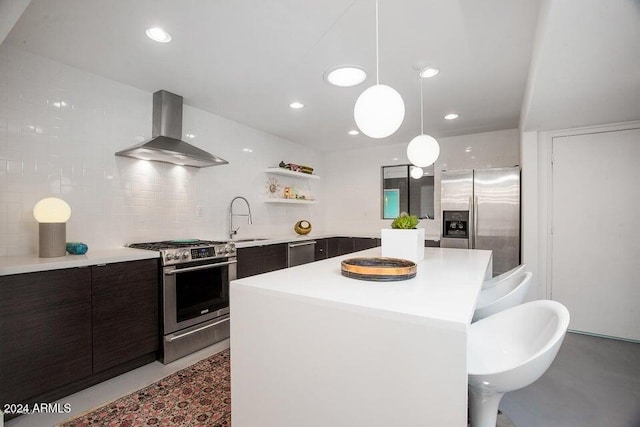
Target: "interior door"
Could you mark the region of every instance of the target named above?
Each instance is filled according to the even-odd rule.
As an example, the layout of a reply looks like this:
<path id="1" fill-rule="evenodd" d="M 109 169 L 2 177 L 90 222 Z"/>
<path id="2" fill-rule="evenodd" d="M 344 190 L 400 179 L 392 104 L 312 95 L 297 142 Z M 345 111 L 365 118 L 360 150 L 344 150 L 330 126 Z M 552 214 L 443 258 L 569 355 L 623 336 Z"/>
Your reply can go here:
<path id="1" fill-rule="evenodd" d="M 640 162 L 640 129 L 627 130 L 553 138 L 553 164 L 551 298 L 565 304 L 571 313 L 570 329 L 578 331 L 640 341 L 640 227 L 638 223 L 640 208 L 640 189 L 638 174 Z"/>

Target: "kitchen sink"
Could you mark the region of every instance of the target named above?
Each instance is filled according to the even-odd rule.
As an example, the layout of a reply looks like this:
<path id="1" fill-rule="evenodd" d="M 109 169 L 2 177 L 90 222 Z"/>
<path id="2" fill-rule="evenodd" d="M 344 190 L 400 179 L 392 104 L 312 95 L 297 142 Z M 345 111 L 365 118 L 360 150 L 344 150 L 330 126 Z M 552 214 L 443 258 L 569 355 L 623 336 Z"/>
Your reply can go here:
<path id="1" fill-rule="evenodd" d="M 265 238 L 249 238 L 245 239 L 233 239 L 228 241 L 237 243 L 248 242 L 260 241 L 269 240 Z"/>

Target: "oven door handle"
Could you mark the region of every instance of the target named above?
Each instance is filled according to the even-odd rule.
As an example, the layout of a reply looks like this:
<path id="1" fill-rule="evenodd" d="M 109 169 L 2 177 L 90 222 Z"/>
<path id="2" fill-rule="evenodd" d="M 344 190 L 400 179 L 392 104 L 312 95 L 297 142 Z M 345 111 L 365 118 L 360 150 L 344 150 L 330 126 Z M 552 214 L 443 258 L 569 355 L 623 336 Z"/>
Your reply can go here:
<path id="1" fill-rule="evenodd" d="M 171 275 L 180 273 L 187 272 L 202 270 L 215 268 L 223 266 L 237 263 L 237 260 L 231 260 L 233 261 L 221 262 L 223 263 L 209 264 L 200 266 L 192 267 L 188 267 L 179 269 L 175 269 L 170 271 L 166 271 L 165 274 Z"/>
<path id="2" fill-rule="evenodd" d="M 182 334 L 176 335 L 166 338 L 166 341 L 171 342 L 175 340 L 180 339 L 185 337 L 202 331 L 230 320 L 230 315 L 227 315 L 215 322 L 187 332 Z"/>

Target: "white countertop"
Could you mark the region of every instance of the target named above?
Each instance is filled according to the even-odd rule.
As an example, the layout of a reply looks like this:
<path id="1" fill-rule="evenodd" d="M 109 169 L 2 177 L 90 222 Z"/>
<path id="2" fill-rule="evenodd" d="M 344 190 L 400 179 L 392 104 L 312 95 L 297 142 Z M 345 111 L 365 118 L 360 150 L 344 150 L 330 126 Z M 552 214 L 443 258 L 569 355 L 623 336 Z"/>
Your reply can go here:
<path id="1" fill-rule="evenodd" d="M 381 236 L 380 231 L 373 233 L 355 233 L 351 232 L 339 233 L 314 233 L 313 231 L 307 235 L 295 235 L 273 236 L 266 237 L 256 236 L 260 240 L 248 241 L 241 241 L 252 237 L 239 237 L 229 240 L 229 242 L 234 242 L 238 248 L 250 247 L 264 245 L 283 243 L 298 241 L 314 240 L 318 239 L 338 237 L 372 238 L 380 238 Z M 437 236 L 425 236 L 425 240 L 439 241 L 441 237 Z"/>
<path id="2" fill-rule="evenodd" d="M 381 310 L 466 324 L 470 323 L 475 309 L 477 298 L 491 261 L 491 251 L 480 250 L 425 248 L 425 259 L 417 264 L 417 275 L 413 279 L 393 282 L 376 282 L 359 280 L 345 277 L 341 273 L 341 260 L 362 256 L 369 257 L 380 256 L 380 247 L 308 264 L 232 281 L 232 286 L 248 286 L 266 292 L 279 292 L 295 296 L 348 304 L 374 310 Z"/>
<path id="3" fill-rule="evenodd" d="M 40 258 L 36 255 L 12 256 L 0 257 L 0 276 L 51 270 L 88 266 L 100 264 L 148 259 L 159 258 L 159 252 L 127 248 L 119 248 L 99 250 L 92 251 L 91 248 L 85 255 L 72 255 L 68 254 L 64 257 L 46 258 Z"/>

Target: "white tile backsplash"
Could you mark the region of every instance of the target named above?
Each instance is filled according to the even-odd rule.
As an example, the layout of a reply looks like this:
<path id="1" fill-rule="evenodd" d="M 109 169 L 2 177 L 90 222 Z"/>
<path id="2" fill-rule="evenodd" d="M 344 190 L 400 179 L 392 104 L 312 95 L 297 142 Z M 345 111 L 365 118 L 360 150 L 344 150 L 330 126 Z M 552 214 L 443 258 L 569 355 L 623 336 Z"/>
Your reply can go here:
<path id="1" fill-rule="evenodd" d="M 113 153 L 149 138 L 151 134 L 152 94 L 3 44 L 0 48 L 0 255 L 32 254 L 37 252 L 37 225 L 31 213 L 34 204 L 43 197 L 56 196 L 68 201 L 73 214 L 67 225 L 67 241 L 84 241 L 91 249 L 121 246 L 128 242 L 180 238 L 225 238 L 228 232 L 228 206 L 233 196 L 242 195 L 250 200 L 253 216 L 253 225 L 241 225 L 238 237 L 293 234 L 293 223 L 304 218 L 312 222 L 316 231 L 322 232 L 324 180 L 299 180 L 296 184 L 319 197 L 321 204 L 309 206 L 265 205 L 267 175 L 264 170 L 283 161 L 313 165 L 319 175 L 323 174 L 324 156 L 311 149 L 189 106 L 185 104 L 183 131 L 197 136 L 187 141 L 229 161 L 229 165 L 199 169 L 118 157 Z M 251 148 L 253 152 L 243 152 L 242 148 Z"/>

